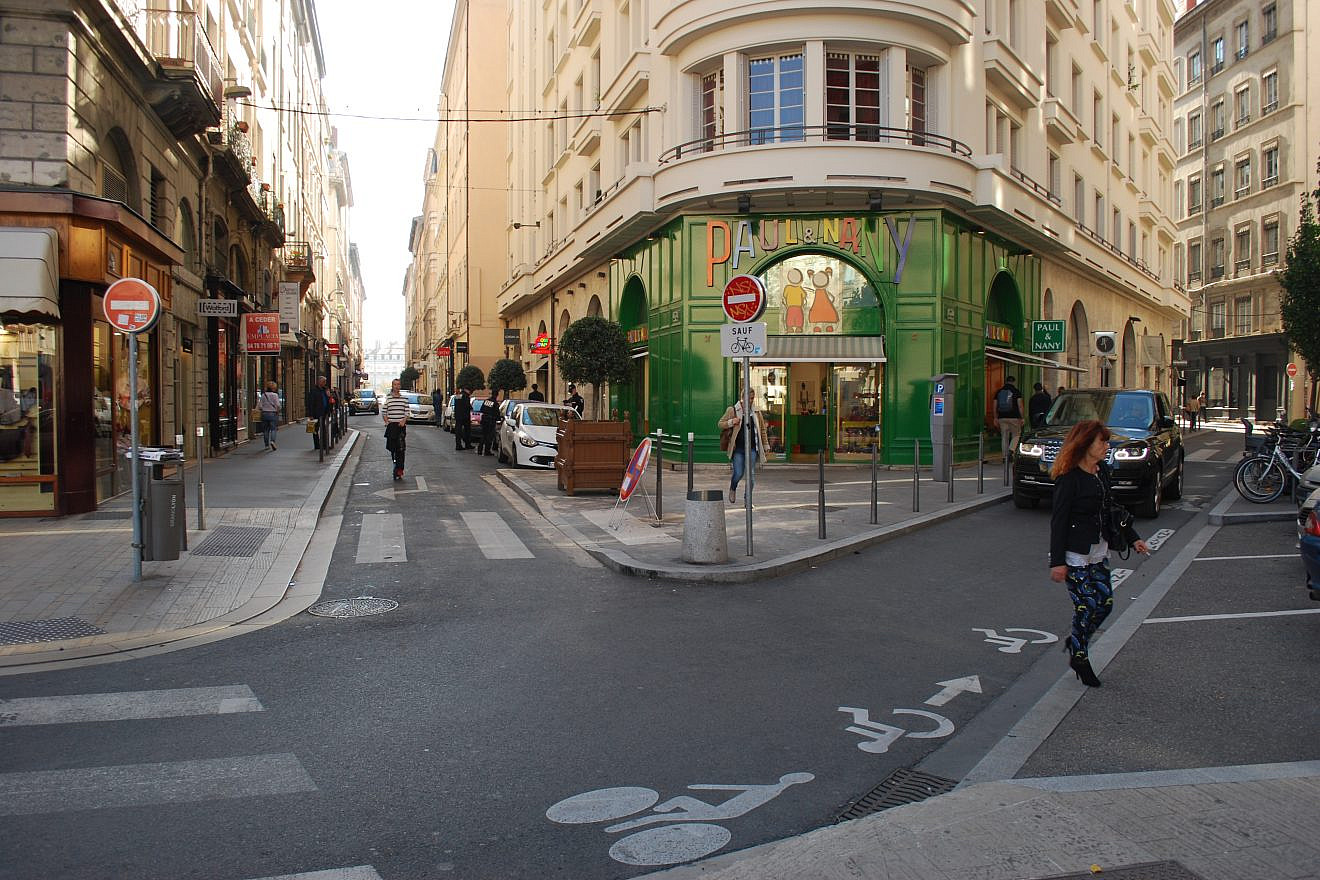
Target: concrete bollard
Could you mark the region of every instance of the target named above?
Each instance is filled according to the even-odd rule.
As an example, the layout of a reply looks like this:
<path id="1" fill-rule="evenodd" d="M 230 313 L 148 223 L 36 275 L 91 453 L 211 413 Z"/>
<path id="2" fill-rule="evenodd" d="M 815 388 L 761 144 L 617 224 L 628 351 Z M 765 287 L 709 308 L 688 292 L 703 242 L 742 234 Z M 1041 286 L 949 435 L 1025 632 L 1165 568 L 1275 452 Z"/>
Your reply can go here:
<path id="1" fill-rule="evenodd" d="M 729 562 L 725 511 L 724 494 L 722 490 L 701 490 L 688 493 L 685 504 L 685 514 L 682 543 L 682 560 L 687 563 L 706 564 L 723 564 Z"/>

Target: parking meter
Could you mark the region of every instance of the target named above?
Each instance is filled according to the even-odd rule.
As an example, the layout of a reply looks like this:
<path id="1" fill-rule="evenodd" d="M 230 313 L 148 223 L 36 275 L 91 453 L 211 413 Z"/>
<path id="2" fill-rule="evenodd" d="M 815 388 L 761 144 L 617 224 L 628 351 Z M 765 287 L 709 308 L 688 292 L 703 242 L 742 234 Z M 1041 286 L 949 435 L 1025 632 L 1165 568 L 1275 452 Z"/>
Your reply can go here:
<path id="1" fill-rule="evenodd" d="M 952 478 L 953 450 L 953 433 L 955 413 L 956 378 L 958 373 L 942 373 L 931 378 L 932 386 L 929 409 L 932 450 L 933 480 L 945 483 Z"/>

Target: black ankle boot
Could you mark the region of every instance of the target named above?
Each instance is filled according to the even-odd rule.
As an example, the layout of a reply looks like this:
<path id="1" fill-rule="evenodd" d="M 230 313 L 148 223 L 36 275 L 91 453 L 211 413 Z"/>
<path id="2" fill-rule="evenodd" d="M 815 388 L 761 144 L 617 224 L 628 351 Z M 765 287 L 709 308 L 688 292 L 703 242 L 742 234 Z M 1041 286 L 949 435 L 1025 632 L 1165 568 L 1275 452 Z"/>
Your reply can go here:
<path id="1" fill-rule="evenodd" d="M 1074 653 L 1070 657 L 1069 664 L 1080 682 L 1089 687 L 1099 687 L 1103 684 L 1096 675 L 1090 664 L 1087 656 Z"/>

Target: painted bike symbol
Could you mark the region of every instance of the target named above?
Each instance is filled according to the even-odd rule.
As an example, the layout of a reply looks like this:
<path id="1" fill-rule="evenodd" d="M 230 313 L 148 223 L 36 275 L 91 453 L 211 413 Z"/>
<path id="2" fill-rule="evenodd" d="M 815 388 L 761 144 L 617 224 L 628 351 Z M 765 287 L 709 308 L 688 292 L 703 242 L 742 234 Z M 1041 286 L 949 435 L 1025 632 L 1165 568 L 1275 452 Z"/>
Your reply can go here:
<path id="1" fill-rule="evenodd" d="M 1023 647 L 1028 644 L 1050 644 L 1058 640 L 1056 635 L 1040 630 L 1021 628 L 1009 628 L 1004 630 L 1005 635 L 1001 635 L 994 629 L 973 628 L 973 631 L 986 635 L 984 641 L 991 644 L 999 645 L 999 652 L 1013 654 L 1020 653 Z M 1041 638 L 1020 638 L 1007 635 L 1009 633 L 1019 633 L 1032 634 Z"/>
<path id="2" fill-rule="evenodd" d="M 680 823 L 635 832 L 619 839 L 609 848 L 609 855 L 617 861 L 630 865 L 651 866 L 674 864 L 704 857 L 725 846 L 733 837 L 725 827 L 711 823 L 739 817 L 769 802 L 793 785 L 812 781 L 815 777 L 810 772 L 784 774 L 773 784 L 691 784 L 689 790 L 738 792 L 732 797 L 714 804 L 687 796 L 678 796 L 657 804 L 660 793 L 645 787 L 622 787 L 599 789 L 578 794 L 557 802 L 546 811 L 547 818 L 559 824 L 585 824 L 618 819 L 650 808 L 653 813 L 606 827 L 605 833 L 617 833 L 662 823 Z"/>

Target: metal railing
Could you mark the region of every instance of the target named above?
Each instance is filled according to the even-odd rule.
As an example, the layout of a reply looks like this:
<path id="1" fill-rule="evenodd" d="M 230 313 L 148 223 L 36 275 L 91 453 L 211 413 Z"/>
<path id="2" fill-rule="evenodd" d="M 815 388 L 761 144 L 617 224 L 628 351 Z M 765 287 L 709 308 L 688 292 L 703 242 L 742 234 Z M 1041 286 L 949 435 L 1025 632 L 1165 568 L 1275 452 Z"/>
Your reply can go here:
<path id="1" fill-rule="evenodd" d="M 866 124 L 831 123 L 818 126 L 801 125 L 760 128 L 725 133 L 689 141 L 666 150 L 658 160 L 661 165 L 694 155 L 700 155 L 726 149 L 800 143 L 868 143 L 880 146 L 906 145 L 946 152 L 965 158 L 972 157 L 971 147 L 962 142 L 946 136 L 925 131 Z"/>
<path id="2" fill-rule="evenodd" d="M 209 91 L 211 99 L 220 107 L 223 90 L 223 68 L 206 32 L 200 15 L 186 3 L 181 3 L 178 10 L 146 8 L 146 18 L 143 36 L 146 47 L 162 68 L 174 70 L 193 70 Z"/>
<path id="3" fill-rule="evenodd" d="M 1245 259 L 1241 260 L 1235 261 L 1234 267 L 1235 275 L 1240 275 L 1251 268 L 1251 263 L 1250 259 Z"/>
<path id="4" fill-rule="evenodd" d="M 1014 166 L 1010 166 L 1010 172 L 1013 177 L 1041 196 L 1057 206 L 1061 206 L 1062 202 L 1060 196 L 1045 186 L 1036 181 Z"/>
<path id="5" fill-rule="evenodd" d="M 310 268 L 311 262 L 311 247 L 309 242 L 303 241 L 287 242 L 281 250 L 283 263 L 287 269 L 302 270 Z"/>

